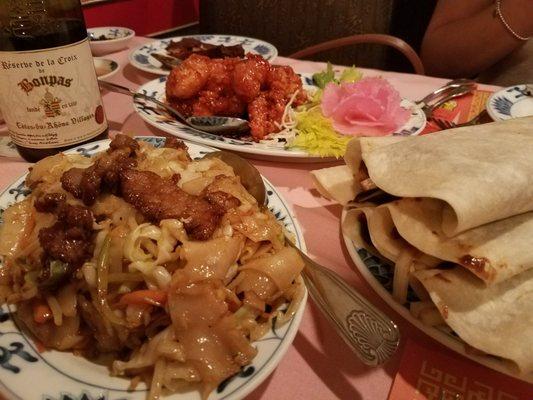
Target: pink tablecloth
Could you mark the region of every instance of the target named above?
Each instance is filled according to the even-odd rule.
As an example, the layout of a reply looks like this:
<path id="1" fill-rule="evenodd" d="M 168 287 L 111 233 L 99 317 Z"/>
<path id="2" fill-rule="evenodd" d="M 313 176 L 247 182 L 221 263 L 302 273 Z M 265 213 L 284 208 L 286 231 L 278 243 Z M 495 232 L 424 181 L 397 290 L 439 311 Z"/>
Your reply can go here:
<path id="1" fill-rule="evenodd" d="M 405 340 L 394 358 L 384 367 L 370 368 L 361 364 L 335 332 L 313 303 L 309 301 L 300 329 L 291 348 L 279 366 L 267 380 L 250 395 L 248 399 L 363 399 L 382 400 L 387 398 L 394 377 L 398 370 Z M 309 253 L 315 259 L 340 275 L 398 323 L 403 339 L 408 338 L 428 346 L 434 350 L 453 357 L 461 357 L 436 343 L 397 314 L 380 299 L 356 270 L 347 252 L 343 247 L 339 227 L 341 207 L 322 200 L 314 189 L 308 171 L 329 165 L 325 164 L 253 161 L 263 175 L 267 177 L 290 203 L 303 229 Z M 105 93 L 103 97 L 110 128 L 136 135 L 163 135 L 159 131 L 147 125 L 133 111 L 131 98 L 120 94 Z M 400 92 L 403 97 L 416 100 L 443 84 L 445 80 L 423 76 L 370 70 L 363 70 L 366 76 L 381 75 L 387 78 Z M 121 70 L 108 81 L 134 88 L 156 77 L 138 70 L 128 63 L 129 50 L 149 40 L 138 37 L 131 42 L 130 49 L 106 56 L 118 62 Z M 0 189 L 4 189 L 16 177 L 26 172 L 29 164 L 19 159 L 0 158 Z M 281 57 L 275 62 L 290 65 L 298 72 L 317 72 L 326 66 L 321 63 L 293 60 Z M 5 127 L 0 130 L 0 135 L 7 135 Z"/>

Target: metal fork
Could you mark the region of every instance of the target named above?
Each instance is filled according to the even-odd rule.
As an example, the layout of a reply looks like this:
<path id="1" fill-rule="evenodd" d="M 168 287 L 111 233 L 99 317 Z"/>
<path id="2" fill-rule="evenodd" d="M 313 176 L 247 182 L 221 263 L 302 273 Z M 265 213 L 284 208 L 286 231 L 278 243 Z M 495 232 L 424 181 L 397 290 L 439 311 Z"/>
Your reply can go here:
<path id="1" fill-rule="evenodd" d="M 468 85 L 464 86 L 454 87 L 450 90 L 444 95 L 436 101 L 430 104 L 426 104 L 422 105 L 422 109 L 425 114 L 427 119 L 432 118 L 433 113 L 435 109 L 454 98 L 463 96 L 470 93 L 474 90 L 475 86 Z M 418 104 L 423 104 L 422 102 Z"/>
<path id="2" fill-rule="evenodd" d="M 470 120 L 466 122 L 458 124 L 451 121 L 446 120 L 437 118 L 432 118 L 432 119 L 442 130 L 449 129 L 466 126 L 476 125 L 479 121 L 481 119 L 488 115 L 488 114 L 485 108 L 484 110 L 480 112 L 480 113 Z"/>

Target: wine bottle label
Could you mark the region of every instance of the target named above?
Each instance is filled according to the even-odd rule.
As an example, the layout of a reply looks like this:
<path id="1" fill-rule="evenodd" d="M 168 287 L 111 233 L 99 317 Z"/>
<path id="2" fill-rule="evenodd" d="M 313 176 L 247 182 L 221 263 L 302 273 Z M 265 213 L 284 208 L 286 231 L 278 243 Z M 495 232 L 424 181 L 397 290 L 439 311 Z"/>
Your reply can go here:
<path id="1" fill-rule="evenodd" d="M 79 42 L 55 48 L 31 51 L 0 51 L 0 106 L 12 139 L 18 145 L 30 148 L 41 149 L 63 147 L 85 141 L 102 133 L 107 127 L 89 45 L 88 38 Z"/>

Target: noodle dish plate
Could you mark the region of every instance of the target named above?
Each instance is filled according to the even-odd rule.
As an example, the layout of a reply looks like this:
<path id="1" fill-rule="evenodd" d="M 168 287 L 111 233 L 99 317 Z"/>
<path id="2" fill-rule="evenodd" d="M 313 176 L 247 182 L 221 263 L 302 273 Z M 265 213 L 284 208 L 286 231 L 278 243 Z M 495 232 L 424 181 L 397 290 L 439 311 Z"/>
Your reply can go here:
<path id="1" fill-rule="evenodd" d="M 111 376 L 107 367 L 95 363 L 73 353 L 45 349 L 17 325 L 13 317 L 16 307 L 3 305 L 0 310 L 0 397 L 7 399 L 88 400 L 142 400 L 147 398 L 148 392 L 147 386 L 141 383 L 133 390 L 129 390 L 130 380 Z M 290 346 L 297 332 L 306 304 L 307 292 L 304 287 L 303 297 L 293 318 L 283 326 L 277 328 L 274 319 L 268 332 L 260 339 L 251 344 L 258 349 L 257 354 L 251 363 L 243 367 L 240 372 L 223 381 L 211 393 L 207 399 L 242 399 L 263 382 L 276 367 Z M 302 232 L 286 201 L 282 198 L 270 182 L 264 179 L 268 197 L 268 208 L 289 233 L 294 236 L 295 244 L 301 249 L 306 250 Z M 0 218 L 7 207 L 22 200 L 31 193 L 24 183 L 26 176 L 21 176 L 0 195 Z M 79 154 L 87 157 L 106 150 L 109 146 L 110 140 L 104 140 L 83 145 L 70 150 L 66 153 Z M 202 399 L 199 391 L 189 389 L 161 397 L 166 399 L 197 400 Z M 193 143 L 186 143 L 193 161 L 216 149 Z M 166 138 L 158 137 L 137 137 L 137 141 L 144 141 L 156 147 L 163 147 Z"/>

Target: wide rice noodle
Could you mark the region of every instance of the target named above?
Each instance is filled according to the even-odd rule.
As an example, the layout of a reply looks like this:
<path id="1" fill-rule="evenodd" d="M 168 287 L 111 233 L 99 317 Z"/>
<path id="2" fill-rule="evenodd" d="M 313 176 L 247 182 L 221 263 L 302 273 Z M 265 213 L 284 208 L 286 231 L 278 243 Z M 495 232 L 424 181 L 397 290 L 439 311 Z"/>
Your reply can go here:
<path id="1" fill-rule="evenodd" d="M 90 358 L 108 360 L 114 374 L 131 376 L 133 387 L 144 379 L 150 386 L 148 398 L 152 400 L 169 391 L 185 391 L 188 384 L 199 384 L 204 398 L 221 382 L 251 362 L 257 351 L 251 343 L 266 333 L 276 320 L 279 327 L 296 313 L 304 294 L 300 272 L 304 265 L 297 253 L 286 245 L 283 229 L 272 214 L 258 205 L 256 201 L 244 188 L 229 166 L 217 159 L 192 162 L 184 149 L 156 149 L 142 142 L 137 153 L 137 169 L 155 172 L 163 177 L 181 176 L 177 185 L 191 195 L 221 191 L 237 198 L 241 204 L 223 216 L 220 226 L 208 241 L 195 241 L 188 237 L 183 221 L 176 219 L 150 221 L 116 194 L 102 193 L 90 208 L 94 217 L 93 254 L 77 271 L 72 271 L 44 291 L 38 281 L 43 253 L 39 239 L 39 229 L 53 225 L 58 219 L 53 213 L 38 213 L 33 206 L 35 196 L 47 193 L 62 193 L 70 205 L 82 205 L 81 201 L 62 189 L 60 179 L 63 173 L 73 167 L 86 169 L 95 159 L 60 155 L 44 159 L 35 165 L 28 179 L 34 191 L 27 199 L 7 209 L 3 216 L 5 221 L 0 230 L 0 253 L 4 258 L 0 287 L 0 296 L 18 304 L 17 318 L 47 347 L 75 351 Z M 43 322 L 34 321 L 34 304 L 48 306 L 52 317 Z"/>

